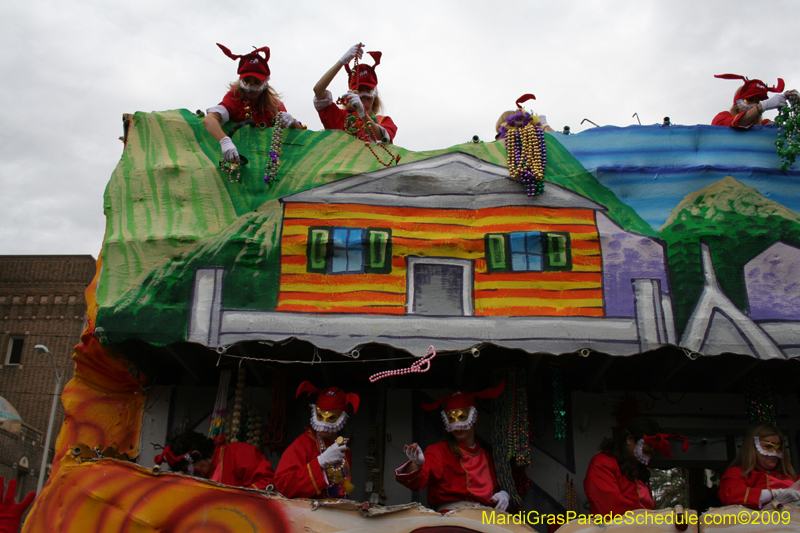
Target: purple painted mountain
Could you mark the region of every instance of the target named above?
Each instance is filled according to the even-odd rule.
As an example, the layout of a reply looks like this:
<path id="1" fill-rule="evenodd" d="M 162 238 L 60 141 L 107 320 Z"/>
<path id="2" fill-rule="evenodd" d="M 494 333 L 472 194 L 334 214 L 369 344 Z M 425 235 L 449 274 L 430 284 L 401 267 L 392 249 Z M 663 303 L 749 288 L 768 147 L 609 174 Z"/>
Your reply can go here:
<path id="1" fill-rule="evenodd" d="M 778 241 L 745 265 L 745 278 L 748 302 L 749 314 L 753 320 L 800 320 L 800 249 Z"/>
<path id="2" fill-rule="evenodd" d="M 597 219 L 601 242 L 603 262 L 603 277 L 604 297 L 606 305 L 606 317 L 635 317 L 635 302 L 632 281 L 636 279 L 656 279 L 660 281 L 662 293 L 669 293 L 665 249 L 662 241 L 635 233 L 625 231 L 603 214 L 598 214 Z"/>

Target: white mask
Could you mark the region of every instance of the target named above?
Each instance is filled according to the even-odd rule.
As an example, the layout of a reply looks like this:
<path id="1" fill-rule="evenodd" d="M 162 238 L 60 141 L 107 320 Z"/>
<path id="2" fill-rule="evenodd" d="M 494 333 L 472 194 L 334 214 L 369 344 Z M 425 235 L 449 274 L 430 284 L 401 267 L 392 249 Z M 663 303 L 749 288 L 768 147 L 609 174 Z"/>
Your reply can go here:
<path id="1" fill-rule="evenodd" d="M 634 455 L 637 460 L 645 466 L 649 465 L 650 457 L 643 453 L 643 447 L 645 444 L 645 439 L 639 439 L 634 450 Z"/>

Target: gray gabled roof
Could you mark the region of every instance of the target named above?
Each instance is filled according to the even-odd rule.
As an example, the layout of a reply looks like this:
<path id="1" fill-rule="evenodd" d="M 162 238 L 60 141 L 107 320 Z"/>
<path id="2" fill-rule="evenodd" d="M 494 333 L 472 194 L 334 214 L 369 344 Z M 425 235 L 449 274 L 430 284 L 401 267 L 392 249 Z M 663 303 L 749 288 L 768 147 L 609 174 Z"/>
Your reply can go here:
<path id="1" fill-rule="evenodd" d="M 427 159 L 357 175 L 282 198 L 281 202 L 326 203 L 346 203 L 383 206 L 458 209 L 474 209 L 504 206 L 521 206 L 563 208 L 581 208 L 606 211 L 604 206 L 565 188 L 550 182 L 546 183 L 544 193 L 536 197 L 527 197 L 523 183 L 510 179 L 508 169 L 479 159 L 463 152 L 453 152 Z"/>

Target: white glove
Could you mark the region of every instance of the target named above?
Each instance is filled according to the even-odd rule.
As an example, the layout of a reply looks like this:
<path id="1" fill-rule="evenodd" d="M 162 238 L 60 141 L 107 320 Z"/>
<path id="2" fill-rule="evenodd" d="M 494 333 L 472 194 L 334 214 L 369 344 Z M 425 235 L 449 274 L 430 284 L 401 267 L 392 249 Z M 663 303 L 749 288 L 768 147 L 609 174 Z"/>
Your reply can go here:
<path id="1" fill-rule="evenodd" d="M 492 502 L 496 502 L 495 509 L 503 511 L 507 510 L 510 502 L 510 498 L 508 492 L 501 490 L 493 495 L 491 499 Z"/>
<path id="2" fill-rule="evenodd" d="M 287 112 L 281 112 L 281 116 L 280 114 L 282 124 L 284 128 L 287 128 L 294 124 L 294 120 L 292 116 L 292 115 Z"/>
<path id="3" fill-rule="evenodd" d="M 548 126 L 547 120 L 545 115 L 538 115 L 540 129 L 541 127 L 542 129 Z"/>
<path id="4" fill-rule="evenodd" d="M 348 448 L 345 446 L 340 446 L 335 443 L 329 447 L 317 457 L 319 463 L 322 468 L 325 468 L 343 463 L 346 457 L 345 452 Z"/>
<path id="5" fill-rule="evenodd" d="M 786 97 L 782 94 L 778 94 L 773 96 L 766 100 L 760 102 L 762 106 L 763 111 L 765 111 L 782 107 L 786 105 Z"/>
<path id="6" fill-rule="evenodd" d="M 771 498 L 767 501 L 772 501 L 778 503 L 791 503 L 800 501 L 800 490 L 788 488 L 783 489 L 774 489 L 767 492 L 771 492 Z M 764 498 L 764 491 L 762 490 L 761 498 Z"/>
<path id="7" fill-rule="evenodd" d="M 355 45 L 354 45 L 341 57 L 339 61 L 344 65 L 348 64 L 353 58 L 358 57 L 360 60 L 363 55 L 362 45 L 360 43 Z"/>
<path id="8" fill-rule="evenodd" d="M 358 94 L 348 93 L 345 97 L 347 98 L 349 103 L 349 107 L 354 108 L 360 117 L 364 118 L 366 115 L 363 105 Z"/>
<path id="9" fill-rule="evenodd" d="M 227 136 L 220 140 L 220 143 L 223 155 L 224 160 L 232 163 L 240 160 L 238 151 L 236 147 L 230 138 Z"/>
<path id="10" fill-rule="evenodd" d="M 425 458 L 422 450 L 417 443 L 412 444 L 404 446 L 404 451 L 409 460 L 413 461 L 417 465 L 421 466 L 425 463 Z"/>

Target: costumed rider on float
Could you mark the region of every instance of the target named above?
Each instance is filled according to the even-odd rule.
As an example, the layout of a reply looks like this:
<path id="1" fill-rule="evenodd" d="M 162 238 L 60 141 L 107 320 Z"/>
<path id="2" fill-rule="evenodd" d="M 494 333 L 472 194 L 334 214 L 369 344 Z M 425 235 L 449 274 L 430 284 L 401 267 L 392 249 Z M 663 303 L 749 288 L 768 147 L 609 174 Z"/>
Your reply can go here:
<path id="1" fill-rule="evenodd" d="M 230 486 L 265 490 L 273 483 L 273 471 L 271 463 L 255 445 L 242 442 L 225 442 L 224 436 L 216 442 L 202 434 L 190 430 L 171 438 L 171 444 L 164 447 L 161 454 L 155 457 L 155 464 L 159 465 L 166 462 L 172 471 L 207 479 Z"/>
<path id="2" fill-rule="evenodd" d="M 223 131 L 222 126 L 229 121 L 237 123 L 252 119 L 253 125 L 265 128 L 274 126 L 277 119 L 282 127 L 303 128 L 286 110 L 277 93 L 269 84 L 270 74 L 268 63 L 270 56 L 270 48 L 265 46 L 243 55 L 233 54 L 226 46 L 216 43 L 225 55 L 234 60 L 239 60 L 238 70 L 239 80 L 231 84 L 221 103 L 207 109 L 207 115 L 203 121 L 205 128 L 220 144 L 224 160 L 230 163 L 240 163 L 239 151 L 229 136 Z"/>
<path id="3" fill-rule="evenodd" d="M 630 420 L 623 431 L 619 432 L 615 438 L 603 440 L 600 451 L 594 455 L 589 464 L 584 480 L 584 490 L 592 515 L 623 515 L 629 511 L 640 509 L 655 509 L 655 503 L 649 486 L 650 474 L 648 466 L 656 451 L 667 457 L 672 457 L 670 439 L 683 439 L 682 451 L 688 450 L 688 441 L 683 435 L 662 433 L 657 421 L 647 417 L 637 417 Z"/>
<path id="4" fill-rule="evenodd" d="M 727 126 L 744 129 L 749 128 L 754 125 L 767 125 L 773 122 L 762 117 L 763 113 L 768 110 L 780 108 L 787 105 L 787 97 L 798 97 L 798 92 L 794 89 L 781 94 L 785 86 L 784 79 L 778 78 L 777 86 L 767 87 L 763 81 L 756 79 L 750 80 L 744 76 L 736 74 L 722 74 L 714 76 L 717 78 L 733 80 L 741 80 L 745 82 L 735 93 L 733 99 L 733 105 L 729 111 L 723 111 L 716 115 L 711 124 L 717 126 Z M 780 93 L 770 97 L 767 92 Z"/>
<path id="5" fill-rule="evenodd" d="M 356 63 L 363 55 L 363 44 L 359 43 L 351 47 L 321 78 L 314 86 L 314 104 L 325 130 L 343 130 L 366 142 L 375 143 L 392 143 L 397 131 L 397 126 L 390 117 L 381 115 L 382 105 L 377 89 L 378 79 L 374 69 L 380 64 L 382 53 L 377 51 L 366 52 L 374 59 L 374 65 L 358 64 L 351 70 L 349 62 L 355 59 Z M 328 87 L 343 66 L 348 74 L 348 92 L 337 101 L 344 107 L 337 106 Z"/>
<path id="6" fill-rule="evenodd" d="M 459 390 L 430 403 L 423 403 L 421 408 L 430 411 L 443 407 L 441 413 L 446 430 L 445 439 L 426 448 L 424 453 L 416 442 L 403 448 L 409 460 L 394 471 L 396 480 L 413 491 L 420 491 L 426 487 L 429 506 L 443 513 L 462 507 L 484 505 L 506 512 L 510 499 L 509 494 L 499 487 L 492 458 L 476 441 L 474 426 L 478 415 L 474 398 L 496 399 L 503 391 L 505 385 L 502 381 L 498 386 L 475 393 Z"/>
<path id="7" fill-rule="evenodd" d="M 308 381 L 304 381 L 298 387 L 296 397 L 303 393 L 316 396 L 316 402 L 310 405 L 311 411 L 310 424 L 312 429 L 306 428 L 305 432 L 295 439 L 282 455 L 275 474 L 275 489 L 287 498 L 331 498 L 348 499 L 354 487 L 351 478 L 352 453 L 346 445 L 348 440 L 336 435 L 342 430 L 348 418 L 347 408 L 352 405 L 353 413 L 357 412 L 360 400 L 356 393 L 347 393 L 336 386 L 321 390 Z"/>

